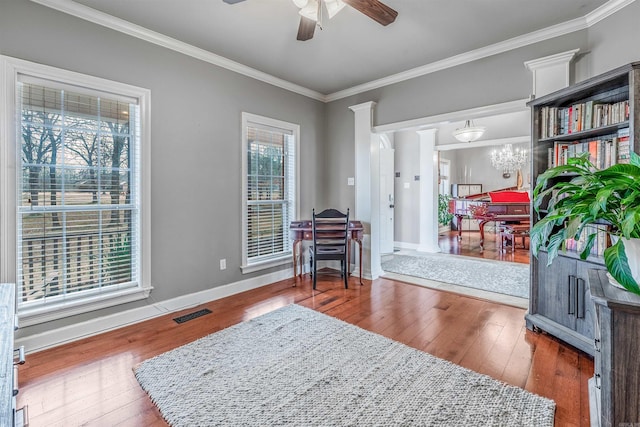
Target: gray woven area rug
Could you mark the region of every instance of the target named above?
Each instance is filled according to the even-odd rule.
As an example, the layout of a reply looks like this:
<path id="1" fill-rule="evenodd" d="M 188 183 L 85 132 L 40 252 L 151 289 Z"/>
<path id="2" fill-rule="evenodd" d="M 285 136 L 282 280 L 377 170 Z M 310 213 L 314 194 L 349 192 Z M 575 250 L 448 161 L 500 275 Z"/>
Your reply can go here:
<path id="1" fill-rule="evenodd" d="M 410 255 L 400 253 L 382 257 L 382 267 L 384 271 L 411 276 L 478 289 L 510 295 L 523 298 L 529 298 L 529 265 L 491 260 L 439 253 L 414 253 Z"/>
<path id="2" fill-rule="evenodd" d="M 555 403 L 516 387 L 508 385 L 326 315 L 295 305 L 290 305 L 259 317 L 236 325 L 143 362 L 135 370 L 136 377 L 171 426 L 502 426 L 553 426 Z"/>

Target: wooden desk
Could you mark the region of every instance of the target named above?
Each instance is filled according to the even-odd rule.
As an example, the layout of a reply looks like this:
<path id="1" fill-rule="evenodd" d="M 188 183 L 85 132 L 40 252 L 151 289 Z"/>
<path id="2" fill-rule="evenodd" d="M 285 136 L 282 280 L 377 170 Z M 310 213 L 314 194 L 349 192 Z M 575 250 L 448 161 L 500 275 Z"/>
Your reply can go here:
<path id="1" fill-rule="evenodd" d="M 290 227 L 291 236 L 293 240 L 293 256 L 294 276 L 298 276 L 297 268 L 299 259 L 301 276 L 303 269 L 303 257 L 299 250 L 302 246 L 302 240 L 313 240 L 312 220 L 301 220 L 299 221 L 292 221 Z M 349 220 L 349 239 L 355 241 L 359 247 L 359 275 L 360 283 L 362 286 L 362 248 L 363 226 L 361 222 L 356 220 Z M 349 249 L 347 253 L 347 273 L 350 274 L 350 263 L 351 245 L 349 241 Z"/>

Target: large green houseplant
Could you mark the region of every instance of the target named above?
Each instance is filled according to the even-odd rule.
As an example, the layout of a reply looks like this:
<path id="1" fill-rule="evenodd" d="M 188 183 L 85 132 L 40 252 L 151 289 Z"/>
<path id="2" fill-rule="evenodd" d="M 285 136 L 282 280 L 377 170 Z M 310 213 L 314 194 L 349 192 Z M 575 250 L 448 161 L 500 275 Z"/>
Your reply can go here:
<path id="1" fill-rule="evenodd" d="M 609 274 L 627 290 L 640 295 L 640 287 L 633 273 L 638 271 L 635 267 L 630 268 L 630 263 L 640 263 L 640 259 L 630 258 L 632 244 L 626 243 L 629 249 L 625 250 L 625 243 L 640 238 L 640 157 L 632 152 L 630 164 L 617 164 L 598 171 L 588 159 L 588 153 L 576 158 L 569 159 L 567 164 L 549 169 L 538 177 L 533 194 L 533 207 L 540 219 L 530 231 L 531 249 L 535 257 L 542 248 L 548 252 L 548 265 L 556 257 L 568 239 L 577 239 L 587 230 L 586 243 L 579 256 L 585 260 L 592 249 L 596 236 L 596 232 L 591 232 L 587 227 L 593 224 L 608 224 L 607 233 L 613 237 L 614 244 L 604 250 L 604 261 Z M 556 179 L 564 174 L 573 176 L 571 181 Z"/>

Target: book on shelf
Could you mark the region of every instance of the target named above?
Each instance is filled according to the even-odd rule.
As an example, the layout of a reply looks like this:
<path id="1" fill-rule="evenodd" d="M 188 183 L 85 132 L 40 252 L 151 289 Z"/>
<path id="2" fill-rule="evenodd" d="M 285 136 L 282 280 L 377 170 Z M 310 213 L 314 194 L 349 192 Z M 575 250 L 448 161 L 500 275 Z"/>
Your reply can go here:
<path id="1" fill-rule="evenodd" d="M 539 109 L 540 133 L 540 138 L 543 139 L 561 135 L 566 135 L 611 125 L 629 120 L 629 100 L 610 103 L 606 103 L 590 100 L 580 103 L 576 103 L 566 107 L 558 107 L 544 106 Z"/>
<path id="2" fill-rule="evenodd" d="M 586 225 L 578 238 L 571 238 L 566 240 L 564 244 L 564 250 L 568 252 L 573 252 L 580 254 L 585 250 L 588 240 L 588 235 L 595 234 L 594 241 L 589 252 L 590 256 L 602 257 L 606 248 L 609 246 L 609 238 L 607 234 L 607 225 Z"/>
<path id="3" fill-rule="evenodd" d="M 574 141 L 554 141 L 553 146 L 547 149 L 547 167 L 550 168 L 568 164 L 568 159 L 578 157 L 588 152 L 590 162 L 598 169 L 604 169 L 619 163 L 629 163 L 630 159 L 630 150 L 629 129 L 625 128 L 619 130 L 616 134 L 606 135 L 597 139 Z"/>

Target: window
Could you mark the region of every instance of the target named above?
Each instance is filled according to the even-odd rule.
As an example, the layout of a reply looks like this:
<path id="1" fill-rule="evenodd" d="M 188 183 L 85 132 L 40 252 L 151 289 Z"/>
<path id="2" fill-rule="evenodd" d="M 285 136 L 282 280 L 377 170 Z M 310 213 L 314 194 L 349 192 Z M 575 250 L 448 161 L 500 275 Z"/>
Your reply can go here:
<path id="1" fill-rule="evenodd" d="M 293 124 L 245 113 L 242 117 L 243 135 L 242 141 L 243 173 L 243 262 L 242 269 L 245 273 L 289 262 L 292 250 L 289 234 L 289 224 L 296 217 L 297 207 L 297 188 L 298 164 L 297 159 L 299 132 L 299 126 Z"/>
<path id="2" fill-rule="evenodd" d="M 18 60 L 8 59 L 6 70 L 13 73 L 15 87 L 7 97 L 13 99 L 15 134 L 5 149 L 14 152 L 14 165 L 6 158 L 3 164 L 17 173 L 12 177 L 14 198 L 2 193 L 2 200 L 13 207 L 15 221 L 4 226 L 15 230 L 15 281 L 18 286 L 18 312 L 24 325 L 34 323 L 146 297 L 150 289 L 143 259 L 148 259 L 148 248 L 143 245 L 143 235 L 148 228 L 143 211 L 143 193 L 148 191 L 147 179 L 143 190 L 143 158 L 149 154 L 143 143 L 147 117 L 143 122 L 143 110 L 147 110 L 148 91 Z M 3 278 L 12 274 L 2 271 Z"/>

